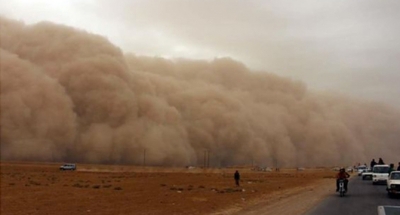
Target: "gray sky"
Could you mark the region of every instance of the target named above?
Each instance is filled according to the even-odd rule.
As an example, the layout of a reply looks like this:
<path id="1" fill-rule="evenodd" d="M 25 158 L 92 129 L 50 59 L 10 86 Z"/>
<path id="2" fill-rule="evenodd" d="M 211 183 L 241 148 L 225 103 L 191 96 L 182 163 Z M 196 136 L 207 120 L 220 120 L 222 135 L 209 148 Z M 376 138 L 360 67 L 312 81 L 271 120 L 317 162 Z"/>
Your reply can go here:
<path id="1" fill-rule="evenodd" d="M 326 90 L 386 103 L 400 107 L 400 12 L 400 0 L 360 0 L 356 1 L 344 0 L 325 1 L 319 0 L 294 1 L 274 0 L 197 0 L 83 0 L 0 0 L 0 15 L 23 21 L 28 24 L 45 20 L 77 27 L 106 37 L 125 52 L 131 52 L 141 55 L 168 57 L 180 57 L 196 59 L 210 59 L 228 56 L 245 63 L 249 68 L 272 72 L 282 76 L 290 77 L 304 81 L 310 89 Z"/>

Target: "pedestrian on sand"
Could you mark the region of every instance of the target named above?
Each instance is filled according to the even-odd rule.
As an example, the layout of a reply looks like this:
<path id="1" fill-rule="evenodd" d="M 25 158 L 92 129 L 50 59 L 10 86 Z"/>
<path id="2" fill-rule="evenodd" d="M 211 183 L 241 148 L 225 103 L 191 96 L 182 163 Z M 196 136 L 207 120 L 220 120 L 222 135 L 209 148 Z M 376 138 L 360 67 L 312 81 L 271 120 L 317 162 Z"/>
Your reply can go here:
<path id="1" fill-rule="evenodd" d="M 381 164 L 385 164 L 382 159 L 383 158 L 379 158 L 378 164 L 383 165 Z"/>
<path id="2" fill-rule="evenodd" d="M 400 171 L 400 161 L 398 164 L 397 171 Z"/>
<path id="3" fill-rule="evenodd" d="M 236 186 L 240 186 L 239 183 L 240 179 L 240 175 L 237 169 L 235 173 L 234 172 L 234 177 Z"/>

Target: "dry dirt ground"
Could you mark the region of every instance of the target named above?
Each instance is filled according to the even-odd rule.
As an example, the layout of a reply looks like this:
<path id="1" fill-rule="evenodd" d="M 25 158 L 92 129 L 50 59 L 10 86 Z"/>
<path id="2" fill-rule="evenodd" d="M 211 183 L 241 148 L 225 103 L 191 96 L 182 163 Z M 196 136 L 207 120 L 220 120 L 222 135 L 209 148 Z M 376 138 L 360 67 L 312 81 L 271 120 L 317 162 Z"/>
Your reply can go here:
<path id="1" fill-rule="evenodd" d="M 53 214 L 170 214 L 262 214 L 300 214 L 313 206 L 326 195 L 333 192 L 334 176 L 335 172 L 324 169 L 307 169 L 300 171 L 293 169 L 284 169 L 278 172 L 262 172 L 252 171 L 248 168 L 206 169 L 168 168 L 98 165 L 78 165 L 78 171 L 59 171 L 59 163 L 41 163 L 1 162 L 1 215 Z M 238 188 L 234 183 L 233 174 L 236 169 L 241 173 L 241 183 Z"/>

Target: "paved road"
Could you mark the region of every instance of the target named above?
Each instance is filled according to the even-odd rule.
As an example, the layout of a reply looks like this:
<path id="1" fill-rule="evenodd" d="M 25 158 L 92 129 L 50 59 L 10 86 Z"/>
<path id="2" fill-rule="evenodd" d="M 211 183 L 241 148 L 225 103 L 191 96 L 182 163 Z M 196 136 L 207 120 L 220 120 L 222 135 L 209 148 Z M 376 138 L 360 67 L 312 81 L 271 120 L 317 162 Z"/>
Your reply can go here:
<path id="1" fill-rule="evenodd" d="M 393 205 L 400 206 L 400 197 L 390 199 L 387 194 L 385 185 L 372 185 L 372 183 L 369 179 L 364 181 L 356 175 L 353 176 L 348 185 L 349 191 L 345 197 L 339 197 L 338 193 L 334 193 L 328 197 L 320 204 L 316 207 L 307 212 L 306 215 L 377 215 L 377 207 L 380 205 Z"/>

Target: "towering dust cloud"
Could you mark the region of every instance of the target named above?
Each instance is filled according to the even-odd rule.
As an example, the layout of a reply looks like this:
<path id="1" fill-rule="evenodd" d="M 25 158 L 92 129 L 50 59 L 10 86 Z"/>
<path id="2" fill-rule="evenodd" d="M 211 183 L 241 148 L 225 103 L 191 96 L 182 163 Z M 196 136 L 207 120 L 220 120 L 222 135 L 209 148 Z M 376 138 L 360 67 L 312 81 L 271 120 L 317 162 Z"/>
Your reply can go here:
<path id="1" fill-rule="evenodd" d="M 1 160 L 66 161 L 121 164 L 142 164 L 145 154 L 146 164 L 157 165 L 202 165 L 205 151 L 209 153 L 211 166 L 220 166 L 256 163 L 261 165 L 298 166 L 315 166 L 351 164 L 381 157 L 388 161 L 397 161 L 400 150 L 400 111 L 373 103 L 308 91 L 305 84 L 268 73 L 249 71 L 243 64 L 225 58 L 212 61 L 176 60 L 136 56 L 132 54 L 126 54 L 102 37 L 68 27 L 45 22 L 34 25 L 28 25 L 1 17 Z"/>

